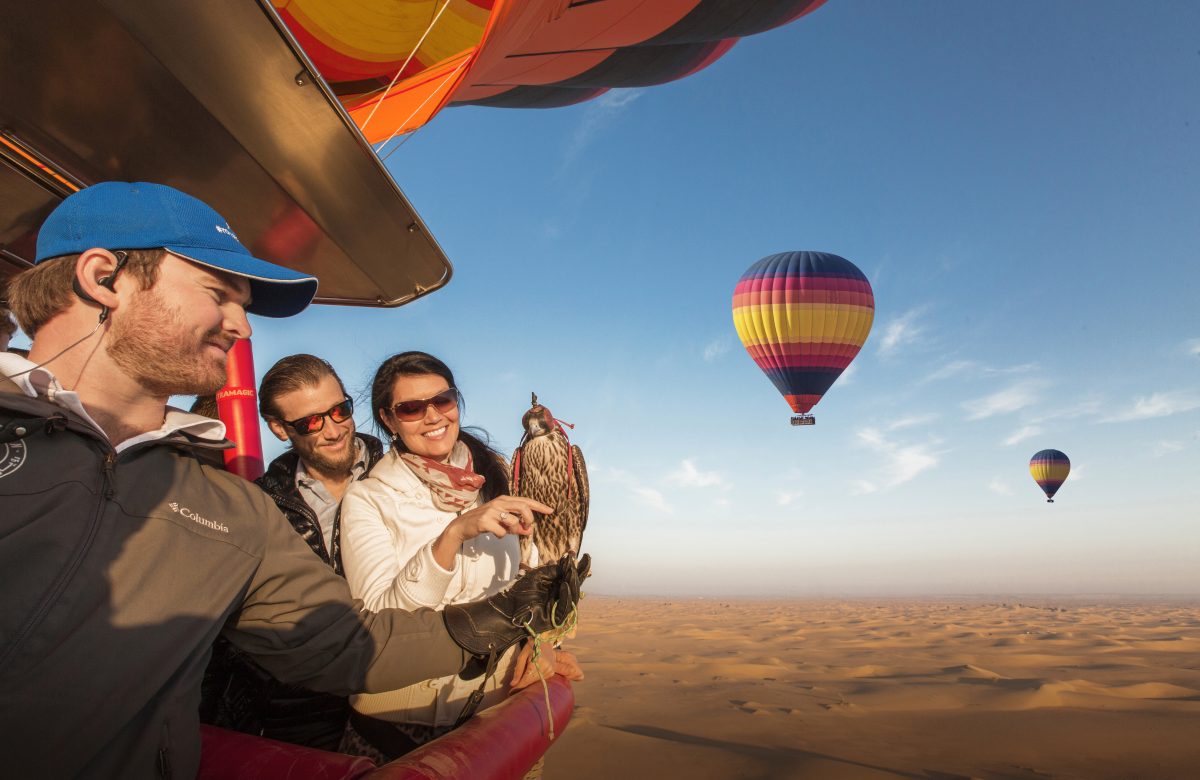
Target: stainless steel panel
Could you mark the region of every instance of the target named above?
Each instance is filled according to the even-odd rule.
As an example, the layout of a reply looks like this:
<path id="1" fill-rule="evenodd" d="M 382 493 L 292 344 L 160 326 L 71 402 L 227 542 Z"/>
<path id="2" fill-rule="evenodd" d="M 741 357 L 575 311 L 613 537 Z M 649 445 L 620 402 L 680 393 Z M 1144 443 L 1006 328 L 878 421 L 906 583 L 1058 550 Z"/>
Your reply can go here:
<path id="1" fill-rule="evenodd" d="M 52 2 L 0 1 L 0 125 L 78 179 L 89 182 L 111 179 L 159 181 L 193 193 L 224 214 L 247 246 L 258 255 L 319 276 L 321 302 L 394 307 L 446 284 L 452 272 L 448 259 L 321 79 L 311 76 L 308 62 L 266 2 L 222 0 L 59 0 Z M 16 240 L 36 227 L 54 197 L 8 166 L 0 165 L 0 251 L 28 258 L 28 241 Z"/>

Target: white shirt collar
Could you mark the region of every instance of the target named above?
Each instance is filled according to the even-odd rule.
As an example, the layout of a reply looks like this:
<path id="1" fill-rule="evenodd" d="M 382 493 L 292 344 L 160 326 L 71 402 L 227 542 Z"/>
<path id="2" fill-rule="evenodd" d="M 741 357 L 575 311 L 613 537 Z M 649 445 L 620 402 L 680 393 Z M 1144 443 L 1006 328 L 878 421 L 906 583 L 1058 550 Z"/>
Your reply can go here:
<path id="1" fill-rule="evenodd" d="M 49 369 L 38 366 L 20 355 L 0 352 L 0 371 L 18 386 L 28 397 L 39 397 L 70 411 L 85 420 L 102 434 L 102 429 L 87 412 L 76 392 L 64 389 Z M 158 429 L 140 434 L 115 445 L 115 449 L 119 452 L 138 443 L 160 439 L 177 432 L 182 432 L 203 440 L 217 442 L 224 441 L 226 429 L 222 422 L 167 406 L 165 410 L 163 425 Z"/>

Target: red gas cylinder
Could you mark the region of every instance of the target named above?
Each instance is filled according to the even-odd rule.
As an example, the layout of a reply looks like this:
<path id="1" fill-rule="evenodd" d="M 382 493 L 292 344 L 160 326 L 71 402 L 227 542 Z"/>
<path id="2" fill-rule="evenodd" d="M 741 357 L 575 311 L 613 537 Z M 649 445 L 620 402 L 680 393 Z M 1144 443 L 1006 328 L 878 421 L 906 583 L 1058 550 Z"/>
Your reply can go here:
<path id="1" fill-rule="evenodd" d="M 264 473 L 264 462 L 258 415 L 256 386 L 251 341 L 247 338 L 236 342 L 228 354 L 227 365 L 227 383 L 216 395 L 219 419 L 226 424 L 226 435 L 236 446 L 224 453 L 227 470 L 249 480 L 255 480 Z"/>

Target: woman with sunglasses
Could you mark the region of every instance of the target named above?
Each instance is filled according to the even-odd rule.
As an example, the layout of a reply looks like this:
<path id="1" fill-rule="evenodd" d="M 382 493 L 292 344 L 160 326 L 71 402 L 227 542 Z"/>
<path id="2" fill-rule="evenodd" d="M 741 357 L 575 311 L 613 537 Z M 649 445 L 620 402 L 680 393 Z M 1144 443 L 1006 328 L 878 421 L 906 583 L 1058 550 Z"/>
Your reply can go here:
<path id="1" fill-rule="evenodd" d="M 478 599 L 500 592 L 519 576 L 519 536 L 530 533 L 534 512 L 550 512 L 551 508 L 532 500 L 509 495 L 509 467 L 501 456 L 479 437 L 459 427 L 460 397 L 451 370 L 440 360 L 424 352 L 405 352 L 388 358 L 377 371 L 372 384 L 372 412 L 380 432 L 390 438 L 392 447 L 365 479 L 350 486 L 342 503 L 342 557 L 351 593 L 369 608 L 441 609 L 448 604 Z M 500 701 L 508 691 L 557 672 L 575 680 L 583 678 L 572 654 L 543 645 L 535 668 L 529 663 L 532 648 L 513 649 L 495 661 L 494 669 L 482 679 L 464 681 L 455 676 L 429 681 L 397 691 L 351 697 L 353 711 L 341 750 L 387 761 L 449 731 L 476 708 L 467 706 L 475 689 L 483 690 L 482 708 Z"/>

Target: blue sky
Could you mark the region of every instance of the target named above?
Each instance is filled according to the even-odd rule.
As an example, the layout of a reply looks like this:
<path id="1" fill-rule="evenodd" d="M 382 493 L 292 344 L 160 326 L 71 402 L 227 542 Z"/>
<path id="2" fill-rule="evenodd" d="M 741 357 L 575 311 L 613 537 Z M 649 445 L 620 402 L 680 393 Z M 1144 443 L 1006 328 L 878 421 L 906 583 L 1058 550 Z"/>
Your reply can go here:
<path id="1" fill-rule="evenodd" d="M 450 363 L 467 400 L 466 421 L 486 428 L 506 453 L 516 445 L 531 389 L 560 418 L 572 422 L 592 475 L 592 515 L 584 546 L 596 558 L 592 591 L 613 594 L 799 595 L 1046 592 L 1200 594 L 1200 216 L 1200 4 L 1190 2 L 986 3 L 833 1 L 788 27 L 744 40 L 715 65 L 685 80 L 650 89 L 616 91 L 585 105 L 546 111 L 459 108 L 445 111 L 388 157 L 387 164 L 456 266 L 450 286 L 399 310 L 313 308 L 287 324 L 255 321 L 258 373 L 282 355 L 305 350 L 328 356 L 354 391 L 364 390 L 381 359 L 404 349 L 428 349 Z M 852 368 L 815 409 L 816 427 L 791 428 L 788 407 L 738 344 L 730 316 L 731 291 L 745 268 L 768 253 L 802 249 L 834 252 L 855 262 L 872 281 L 877 307 L 874 330 Z M 1054 505 L 1047 505 L 1026 470 L 1031 453 L 1050 446 L 1067 452 L 1075 468 Z"/>

